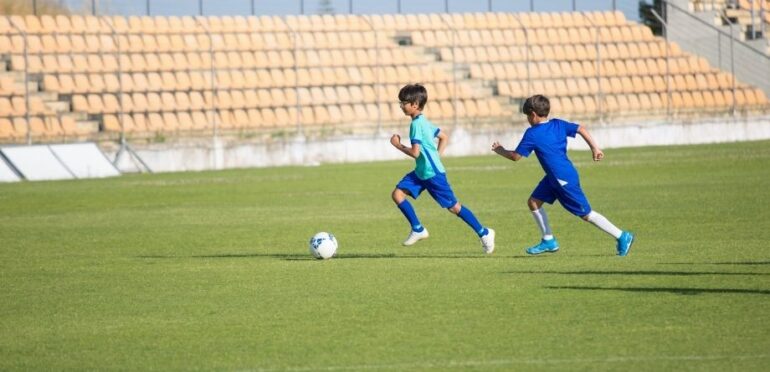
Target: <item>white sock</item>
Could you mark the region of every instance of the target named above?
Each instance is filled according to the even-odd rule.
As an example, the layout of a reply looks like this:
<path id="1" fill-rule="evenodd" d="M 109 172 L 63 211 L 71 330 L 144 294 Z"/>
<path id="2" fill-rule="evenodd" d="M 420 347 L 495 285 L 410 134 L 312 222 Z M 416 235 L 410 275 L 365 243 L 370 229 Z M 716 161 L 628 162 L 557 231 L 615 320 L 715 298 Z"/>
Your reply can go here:
<path id="1" fill-rule="evenodd" d="M 587 217 L 587 221 L 593 224 L 600 229 L 605 232 L 612 236 L 616 239 L 620 238 L 622 231 L 613 224 L 604 216 L 592 210 Z"/>
<path id="2" fill-rule="evenodd" d="M 540 230 L 544 240 L 549 240 L 553 239 L 553 236 L 545 209 L 540 208 L 531 212 L 535 221 L 537 225 Z"/>

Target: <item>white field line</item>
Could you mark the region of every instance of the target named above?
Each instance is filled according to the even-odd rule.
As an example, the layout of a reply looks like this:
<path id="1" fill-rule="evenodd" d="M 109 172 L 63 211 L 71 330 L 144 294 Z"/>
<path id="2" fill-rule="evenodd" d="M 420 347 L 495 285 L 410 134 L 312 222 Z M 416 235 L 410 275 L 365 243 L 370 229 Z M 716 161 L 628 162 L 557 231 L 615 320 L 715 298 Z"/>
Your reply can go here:
<path id="1" fill-rule="evenodd" d="M 770 354 L 759 354 L 757 355 L 704 355 L 628 357 L 589 358 L 561 359 L 508 359 L 475 361 L 471 360 L 465 361 L 443 361 L 407 363 L 337 366 L 319 366 L 247 369 L 243 371 L 271 372 L 278 371 L 294 372 L 313 371 L 336 371 L 359 370 L 403 370 L 433 368 L 455 368 L 514 365 L 518 364 L 547 365 L 581 363 L 616 363 L 662 361 L 705 361 L 728 360 L 744 360 L 770 358 Z"/>

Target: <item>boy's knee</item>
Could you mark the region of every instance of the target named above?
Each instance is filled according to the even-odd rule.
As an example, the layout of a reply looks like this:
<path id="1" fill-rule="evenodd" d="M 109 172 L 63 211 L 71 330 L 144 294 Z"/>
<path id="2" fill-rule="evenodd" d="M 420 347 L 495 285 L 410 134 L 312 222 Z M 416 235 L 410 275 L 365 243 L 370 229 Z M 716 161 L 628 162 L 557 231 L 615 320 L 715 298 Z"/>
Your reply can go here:
<path id="1" fill-rule="evenodd" d="M 541 207 L 543 202 L 537 199 L 530 197 L 527 202 L 527 204 L 530 210 L 533 211 L 534 211 L 540 208 Z"/>
<path id="2" fill-rule="evenodd" d="M 459 214 L 462 208 L 461 204 L 458 201 L 456 204 L 449 208 L 448 209 L 448 210 L 456 215 Z"/>
<path id="3" fill-rule="evenodd" d="M 401 190 L 397 188 L 395 189 L 394 189 L 391 196 L 392 196 L 393 201 L 397 204 L 399 204 L 405 200 L 406 194 Z"/>

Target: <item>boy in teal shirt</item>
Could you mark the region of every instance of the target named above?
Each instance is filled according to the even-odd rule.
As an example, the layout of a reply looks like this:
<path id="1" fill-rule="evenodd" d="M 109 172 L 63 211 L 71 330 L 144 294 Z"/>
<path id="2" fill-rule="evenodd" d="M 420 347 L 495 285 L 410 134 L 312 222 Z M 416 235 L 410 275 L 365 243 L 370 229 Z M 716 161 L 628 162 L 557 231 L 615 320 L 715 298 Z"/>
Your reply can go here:
<path id="1" fill-rule="evenodd" d="M 420 240 L 428 238 L 428 231 L 421 224 L 410 202 L 406 198 L 407 194 L 416 199 L 423 190 L 427 190 L 437 203 L 459 217 L 471 227 L 481 240 L 483 250 L 487 254 L 491 254 L 494 250 L 495 230 L 484 227 L 470 210 L 459 203 L 448 182 L 445 169 L 441 161 L 440 157 L 448 142 L 448 136 L 426 119 L 422 113 L 427 100 L 427 90 L 421 84 L 411 84 L 403 87 L 399 93 L 400 106 L 405 115 L 411 116 L 412 120 L 410 127 L 410 139 L 411 147 L 402 145 L 400 135 L 394 134 L 390 141 L 395 148 L 416 160 L 415 170 L 405 175 L 392 192 L 393 200 L 411 225 L 411 232 L 402 245 L 409 246 Z M 434 142 L 438 138 L 438 145 Z"/>

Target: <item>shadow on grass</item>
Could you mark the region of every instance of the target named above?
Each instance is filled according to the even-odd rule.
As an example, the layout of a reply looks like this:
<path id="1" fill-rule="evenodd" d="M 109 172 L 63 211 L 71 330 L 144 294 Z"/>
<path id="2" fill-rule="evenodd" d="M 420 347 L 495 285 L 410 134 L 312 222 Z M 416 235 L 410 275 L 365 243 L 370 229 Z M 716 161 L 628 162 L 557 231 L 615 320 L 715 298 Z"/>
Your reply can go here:
<path id="1" fill-rule="evenodd" d="M 546 289 L 563 290 L 609 291 L 616 291 L 642 293 L 669 293 L 683 295 L 718 294 L 755 294 L 770 295 L 770 290 L 748 289 L 718 288 L 667 288 L 661 287 L 639 288 L 604 287 L 560 286 L 547 286 Z"/>
<path id="2" fill-rule="evenodd" d="M 667 275 L 674 276 L 687 276 L 710 275 L 725 275 L 750 276 L 754 275 L 765 276 L 770 275 L 770 273 L 747 273 L 725 272 L 703 272 L 695 271 L 691 272 L 673 271 L 661 271 L 657 270 L 645 271 L 603 271 L 590 270 L 586 271 L 506 271 L 505 274 L 545 274 L 568 275 L 598 275 L 649 276 L 663 276 Z"/>
<path id="3" fill-rule="evenodd" d="M 770 261 L 741 261 L 737 262 L 681 262 L 659 263 L 665 265 L 691 265 L 695 264 L 714 265 L 770 265 Z"/>
<path id="4" fill-rule="evenodd" d="M 206 255 L 179 256 L 145 255 L 137 257 L 144 259 L 181 259 L 194 258 L 198 259 L 239 258 L 270 258 L 289 261 L 314 261 L 316 260 L 308 254 L 286 253 L 245 253 L 243 254 L 228 254 Z M 480 254 L 460 254 L 454 255 L 450 254 L 440 255 L 399 255 L 395 253 L 353 253 L 349 254 L 342 254 L 334 257 L 335 260 L 356 259 L 485 259 L 488 257 Z M 517 257 L 505 257 L 508 258 L 524 258 L 516 256 Z"/>

